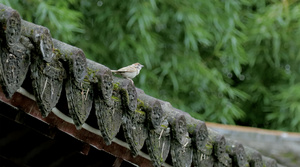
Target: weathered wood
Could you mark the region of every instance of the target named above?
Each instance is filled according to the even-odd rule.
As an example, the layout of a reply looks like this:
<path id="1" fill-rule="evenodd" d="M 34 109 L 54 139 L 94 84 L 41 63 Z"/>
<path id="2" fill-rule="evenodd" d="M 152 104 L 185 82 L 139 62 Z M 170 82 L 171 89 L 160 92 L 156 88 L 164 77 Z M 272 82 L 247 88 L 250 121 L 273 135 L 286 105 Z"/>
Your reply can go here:
<path id="1" fill-rule="evenodd" d="M 110 145 L 115 137 L 119 131 L 122 123 L 122 116 L 123 114 L 121 102 L 121 95 L 120 95 L 118 90 L 114 90 L 111 98 L 112 100 L 112 105 L 109 105 L 103 100 L 98 97 L 95 97 L 95 111 L 99 128 L 102 135 L 106 144 Z"/>
<path id="2" fill-rule="evenodd" d="M 0 4 L 0 83 L 5 94 L 7 98 L 11 98 L 14 93 L 19 89 L 23 82 L 26 76 L 30 62 L 30 53 L 33 46 L 28 38 L 21 36 L 21 19 L 18 13 L 14 10 L 8 7 L 4 6 Z"/>
<path id="3" fill-rule="evenodd" d="M 148 135 L 148 131 L 146 127 L 145 126 L 146 113 L 138 107 L 136 111 L 132 112 L 131 116 L 127 113 L 123 113 L 122 122 L 122 126 L 126 140 L 129 145 L 131 149 L 131 151 L 134 157 L 138 155 L 140 153 L 139 152 L 143 146 Z"/>
<path id="4" fill-rule="evenodd" d="M 123 159 L 118 157 L 117 157 L 112 166 L 113 167 L 121 167 L 121 165 L 123 161 Z"/>
<path id="5" fill-rule="evenodd" d="M 66 70 L 68 71 L 68 75 L 70 75 L 70 78 L 73 78 L 78 82 L 84 81 L 83 80 L 87 74 L 87 63 L 86 58 L 84 53 L 81 49 L 70 45 L 55 39 L 53 39 L 54 48 L 55 52 L 57 52 L 59 56 L 59 59 L 64 61 L 65 63 L 66 61 L 67 66 Z"/>
<path id="6" fill-rule="evenodd" d="M 43 117 L 47 117 L 48 115 L 56 105 L 57 104 L 60 97 L 63 85 L 63 80 L 66 76 L 65 70 L 64 69 L 62 65 L 59 61 L 54 59 L 51 61 L 47 63 L 40 57 L 36 55 L 32 57 L 31 72 L 32 84 L 34 92 L 36 98 L 41 112 Z"/>
<path id="7" fill-rule="evenodd" d="M 47 118 L 43 118 L 40 113 L 39 109 L 36 102 L 26 96 L 21 94 L 17 92 L 11 99 L 6 99 L 3 94 L 0 87 L 0 103 L 5 103 L 5 105 L 10 105 L 20 110 L 20 112 L 26 112 L 31 119 L 28 122 L 25 120 L 30 126 L 34 125 L 38 125 L 45 124 L 40 127 L 33 126 L 32 128 L 36 129 L 46 135 L 49 133 L 49 128 L 55 127 L 55 131 L 57 129 L 75 138 L 75 140 L 79 140 L 86 143 L 90 144 L 94 148 L 95 148 L 99 151 L 108 153 L 115 156 L 142 167 L 146 167 L 151 166 L 151 162 L 150 158 L 144 155 L 139 155 L 136 157 L 132 157 L 129 149 L 125 143 L 117 139 L 108 146 L 104 143 L 103 138 L 99 134 L 97 130 L 89 126 L 82 128 L 79 132 L 75 127 L 67 118 L 66 116 L 59 114 L 58 115 L 59 111 L 54 113 L 50 113 Z M 4 113 L 14 120 L 16 113 L 11 110 L 0 110 L 0 114 Z M 51 136 L 53 134 L 49 134 Z"/>
<path id="8" fill-rule="evenodd" d="M 60 97 L 62 89 L 63 84 L 63 80 L 66 76 L 66 72 L 62 65 L 57 58 L 57 54 L 53 52 L 53 44 L 51 35 L 49 29 L 45 27 L 38 25 L 22 20 L 21 34 L 26 37 L 30 39 L 34 46 L 34 50 L 33 48 L 31 54 L 32 63 L 30 67 L 31 71 L 32 84 L 34 93 L 37 99 L 38 104 L 43 117 L 46 117 L 52 110 L 56 105 Z"/>
<path id="9" fill-rule="evenodd" d="M 66 95 L 68 103 L 69 112 L 72 118 L 77 129 L 81 129 L 81 126 L 84 124 L 88 117 L 92 108 L 94 95 L 94 91 L 93 86 L 90 81 L 86 80 L 81 82 L 77 82 L 71 79 L 67 79 L 65 87 L 66 93 Z"/>
<path id="10" fill-rule="evenodd" d="M 195 128 L 193 128 L 193 131 L 191 133 L 193 144 L 194 144 L 196 149 L 200 150 L 203 154 L 207 155 L 211 155 L 213 150 L 213 142 L 211 138 L 209 138 L 209 136 L 207 128 L 204 122 L 200 121 L 199 122 Z"/>
<path id="11" fill-rule="evenodd" d="M 164 110 L 168 113 L 169 119 L 174 119 L 174 115 L 180 113 L 184 112 L 179 110 L 175 108 L 173 108 L 169 103 L 165 103 L 162 105 Z M 191 116 L 186 113 L 185 112 L 185 116 L 187 120 L 189 129 L 191 129 L 195 128 L 196 126 L 200 121 L 196 119 L 191 117 Z M 213 142 L 216 140 L 217 136 L 220 136 L 220 134 L 211 129 L 208 129 L 208 137 L 211 138 Z M 249 159 L 248 155 L 246 158 L 248 162 L 253 162 Z M 244 149 L 247 150 L 249 150 L 248 147 Z M 227 141 L 232 141 L 229 139 L 227 139 Z M 257 151 L 259 157 L 260 154 Z M 214 142 L 213 146 L 215 144 Z M 226 146 L 228 146 L 227 143 Z M 192 130 L 188 130 L 190 131 Z"/>
<path id="12" fill-rule="evenodd" d="M 95 90 L 94 88 L 95 94 L 94 98 L 95 106 L 95 112 L 97 119 L 98 125 L 103 138 L 106 144 L 110 145 L 115 137 L 119 131 L 122 121 L 122 115 L 121 96 L 118 89 L 116 84 L 115 90 L 112 81 L 112 74 L 109 68 L 106 67 L 90 60 L 87 60 L 88 69 L 88 73 L 94 74 L 95 82 Z"/>
<path id="13" fill-rule="evenodd" d="M 127 112 L 127 114 L 132 115 L 136 109 L 137 107 L 137 92 L 135 87 L 132 81 L 130 80 L 121 78 L 113 77 L 113 83 L 118 85 L 119 89 L 120 87 L 121 98 L 122 102 L 123 110 Z"/>
<path id="14" fill-rule="evenodd" d="M 272 159 L 273 158 L 263 157 L 263 163 L 265 167 L 277 167 L 278 166 L 276 160 Z"/>
<path id="15" fill-rule="evenodd" d="M 22 36 L 20 41 L 23 43 L 17 43 L 12 46 L 14 47 L 1 47 L 4 45 L 1 45 L 0 50 L 0 83 L 7 98 L 11 98 L 14 93 L 20 88 L 22 84 L 25 79 L 30 63 L 30 53 L 33 46 L 30 42 L 28 38 Z"/>
<path id="16" fill-rule="evenodd" d="M 226 151 L 226 141 L 224 136 L 222 135 L 221 135 L 217 137 L 214 142 L 214 154 L 216 157 L 218 161 L 217 160 L 217 165 L 215 166 L 222 166 L 231 167 L 232 165 L 232 161 L 227 152 Z"/>
<path id="17" fill-rule="evenodd" d="M 53 44 L 51 35 L 49 29 L 45 27 L 38 25 L 22 20 L 21 34 L 24 36 L 28 37 L 30 39 L 34 46 L 35 55 L 40 57 L 40 58 L 46 62 L 51 62 L 54 56 L 53 49 Z"/>
<path id="18" fill-rule="evenodd" d="M 107 67 L 105 66 L 90 60 L 87 60 L 88 68 L 88 73 L 93 73 L 95 77 L 97 86 L 96 88 L 98 93 L 99 97 L 100 98 L 108 103 L 110 103 L 112 94 L 113 92 L 113 88 L 114 88 L 112 75 L 111 70 Z"/>
<path id="19" fill-rule="evenodd" d="M 233 166 L 244 167 L 249 167 L 249 163 L 248 163 L 246 154 L 243 145 L 235 141 L 231 140 L 227 140 L 226 145 L 226 151 L 232 158 L 232 162 Z"/>
<path id="20" fill-rule="evenodd" d="M 178 167 L 187 167 L 191 166 L 192 162 L 193 151 L 191 147 L 191 138 L 189 137 L 185 116 L 180 114 L 177 114 L 175 118 L 171 123 L 172 127 L 171 134 L 171 147 L 170 151 L 172 158 L 173 166 Z"/>
<path id="21" fill-rule="evenodd" d="M 57 58 L 63 63 L 65 68 L 67 72 L 67 77 L 65 87 L 66 95 L 68 103 L 69 112 L 72 118 L 77 129 L 81 129 L 81 127 L 85 122 L 89 115 L 92 107 L 94 95 L 93 91 L 94 91 L 93 85 L 94 79 L 94 73 L 87 73 L 87 64 L 85 56 L 82 50 L 80 49 L 62 42 L 52 38 L 54 47 L 54 51 L 57 55 Z"/>
<path id="22" fill-rule="evenodd" d="M 247 147 L 245 147 L 245 150 L 248 161 L 251 167 L 263 167 L 262 155 L 257 151 L 251 148 Z"/>
<path id="23" fill-rule="evenodd" d="M 0 4 L 0 42 L 2 47 L 5 47 L 12 46 L 19 42 L 21 35 L 21 18 L 18 12 L 9 7 Z"/>
<path id="24" fill-rule="evenodd" d="M 166 118 L 165 112 L 162 109 L 159 101 L 152 101 L 149 107 L 147 107 L 148 111 L 147 113 L 147 117 L 148 137 L 146 140 L 147 149 L 152 160 L 153 166 L 160 167 L 164 162 L 166 160 L 169 153 L 170 147 L 170 129 L 169 124 Z"/>
<path id="25" fill-rule="evenodd" d="M 121 97 L 122 108 L 123 112 L 122 121 L 122 127 L 124 131 L 125 138 L 131 149 L 133 156 L 137 156 L 140 150 L 143 146 L 146 139 L 148 135 L 148 133 L 147 129 L 145 125 L 146 115 L 146 111 L 143 104 L 142 105 L 142 101 L 137 102 L 137 92 L 135 87 L 132 81 L 130 80 L 121 78 L 113 77 L 113 82 L 119 90 Z"/>
<path id="26" fill-rule="evenodd" d="M 201 121 L 199 121 L 198 125 L 194 128 L 190 128 L 191 131 L 190 132 L 193 144 L 193 165 L 196 166 L 200 167 L 203 166 L 213 166 L 214 162 L 212 161 L 214 161 L 212 153 L 213 151 L 213 142 L 211 138 L 209 138 L 207 128 L 205 123 Z"/>
<path id="27" fill-rule="evenodd" d="M 193 151 L 191 147 L 191 139 L 188 134 L 186 117 L 188 114 L 181 111 L 172 107 L 169 103 L 155 98 L 147 95 L 145 95 L 143 91 L 139 89 L 137 89 L 138 97 L 140 100 L 144 102 L 145 107 L 151 106 L 151 102 L 156 101 L 160 102 L 162 110 L 166 115 L 166 120 L 172 124 L 171 129 L 172 127 L 171 134 L 171 147 L 170 147 L 173 165 L 176 166 L 190 166 L 192 162 L 192 157 Z M 187 125 L 190 126 L 192 125 Z"/>
<path id="28" fill-rule="evenodd" d="M 140 100 L 144 101 L 144 102 L 147 107 L 149 101 L 154 100 L 156 100 L 160 101 L 162 108 L 166 113 L 168 121 L 171 122 L 175 120 L 176 120 L 176 115 L 179 114 L 184 115 L 184 116 L 186 119 L 187 124 L 190 133 L 194 132 L 198 124 L 202 122 L 202 121 L 196 119 L 191 117 L 189 114 L 182 111 L 173 107 L 172 106 L 169 102 L 167 102 L 157 99 L 153 97 L 147 96 L 143 96 L 144 92 L 141 90 L 137 89 L 138 97 Z M 220 134 L 211 129 L 207 129 L 208 133 L 208 137 L 213 143 L 214 146 L 215 142 L 215 141 Z M 208 156 L 203 154 L 202 159 L 207 159 L 207 161 L 203 161 L 203 163 L 208 164 L 213 161 L 217 161 L 211 156 Z M 253 159 L 247 159 L 252 157 L 246 156 L 246 160 L 249 162 L 255 162 L 251 160 Z M 227 139 L 225 140 L 230 142 L 231 144 L 232 140 L 231 139 Z M 229 146 L 231 145 L 226 143 L 226 147 L 231 147 Z M 258 158 L 260 156 L 262 156 L 257 152 Z M 249 151 L 249 149 L 248 147 L 244 149 Z M 193 138 L 196 136 L 194 135 L 191 137 Z M 242 164 L 248 164 L 243 162 L 242 162 Z M 201 154 L 200 156 L 200 161 L 201 159 Z"/>

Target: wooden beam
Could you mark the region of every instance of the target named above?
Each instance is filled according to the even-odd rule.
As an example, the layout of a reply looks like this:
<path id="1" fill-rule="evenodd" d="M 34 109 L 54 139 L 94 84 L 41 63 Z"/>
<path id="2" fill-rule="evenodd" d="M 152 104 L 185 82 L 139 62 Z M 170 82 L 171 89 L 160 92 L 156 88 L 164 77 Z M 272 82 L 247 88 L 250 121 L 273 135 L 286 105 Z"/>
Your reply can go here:
<path id="1" fill-rule="evenodd" d="M 7 99 L 3 92 L 0 88 L 0 100 L 10 106 L 17 108 L 22 111 L 46 124 L 50 125 L 51 127 L 55 127 L 60 130 L 79 140 L 84 142 L 98 149 L 98 150 L 102 150 L 111 154 L 117 157 L 119 157 L 132 163 L 136 164 L 140 166 L 153 166 L 150 160 L 140 155 L 133 157 L 129 148 L 124 146 L 125 145 L 113 141 L 111 145 L 106 145 L 102 137 L 98 134 L 89 131 L 84 128 L 77 130 L 75 126 L 70 122 L 64 120 L 60 118 L 52 112 L 45 118 L 43 118 L 36 102 L 33 100 L 19 93 L 14 94 L 11 99 Z M 9 116 L 9 109 L 1 113 L 3 114 L 6 111 Z"/>

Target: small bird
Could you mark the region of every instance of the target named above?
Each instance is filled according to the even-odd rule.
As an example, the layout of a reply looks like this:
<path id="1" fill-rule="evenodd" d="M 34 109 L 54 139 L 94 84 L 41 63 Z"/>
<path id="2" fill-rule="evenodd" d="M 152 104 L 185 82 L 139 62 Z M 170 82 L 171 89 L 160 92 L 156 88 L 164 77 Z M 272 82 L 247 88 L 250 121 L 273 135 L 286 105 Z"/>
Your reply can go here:
<path id="1" fill-rule="evenodd" d="M 134 64 L 121 68 L 117 70 L 111 70 L 111 72 L 118 74 L 119 74 L 123 77 L 127 79 L 131 79 L 130 80 L 132 79 L 140 73 L 140 71 L 144 66 L 139 63 L 134 63 Z"/>

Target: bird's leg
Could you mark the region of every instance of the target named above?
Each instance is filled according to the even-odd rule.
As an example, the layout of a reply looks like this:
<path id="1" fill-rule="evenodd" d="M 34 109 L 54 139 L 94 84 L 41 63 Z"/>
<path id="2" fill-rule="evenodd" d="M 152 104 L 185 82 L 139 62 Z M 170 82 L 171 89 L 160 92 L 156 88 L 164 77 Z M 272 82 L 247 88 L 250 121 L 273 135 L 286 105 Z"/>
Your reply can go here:
<path id="1" fill-rule="evenodd" d="M 134 85 L 134 83 L 132 79 L 127 77 L 126 79 L 130 80 L 133 85 Z"/>

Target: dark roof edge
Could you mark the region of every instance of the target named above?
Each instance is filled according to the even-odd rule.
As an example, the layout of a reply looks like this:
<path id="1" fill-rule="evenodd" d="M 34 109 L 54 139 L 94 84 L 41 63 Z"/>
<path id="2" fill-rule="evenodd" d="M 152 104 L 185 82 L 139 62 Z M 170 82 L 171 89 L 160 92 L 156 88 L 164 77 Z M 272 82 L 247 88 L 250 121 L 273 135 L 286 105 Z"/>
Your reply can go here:
<path id="1" fill-rule="evenodd" d="M 60 130 L 64 132 L 77 139 L 87 143 L 99 150 L 103 150 L 109 153 L 131 162 L 142 165 L 145 163 L 149 163 L 152 159 L 148 155 L 141 151 L 139 152 L 139 156 L 133 158 L 130 154 L 130 152 L 124 150 L 130 150 L 129 144 L 125 142 L 116 138 L 113 139 L 113 148 L 108 148 L 111 146 L 106 146 L 102 138 L 102 136 L 99 130 L 87 124 L 83 124 L 81 132 L 75 129 L 74 123 L 71 117 L 67 116 L 55 107 L 49 115 L 45 118 L 42 117 L 36 103 L 36 99 L 34 95 L 30 94 L 28 91 L 21 87 L 17 91 L 11 99 L 7 99 L 3 94 L 0 87 L 0 100 L 8 105 L 17 109 L 20 109 L 31 116 L 45 123 L 49 124 L 49 126 L 55 126 Z M 164 162 L 163 166 L 170 167 L 170 165 Z M 118 151 L 123 150 L 120 155 Z M 35 106 L 29 108 L 27 106 Z M 81 135 L 84 134 L 86 133 L 86 135 Z M 52 138 L 55 136 L 51 136 Z"/>

